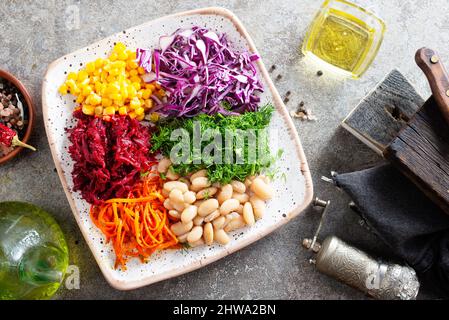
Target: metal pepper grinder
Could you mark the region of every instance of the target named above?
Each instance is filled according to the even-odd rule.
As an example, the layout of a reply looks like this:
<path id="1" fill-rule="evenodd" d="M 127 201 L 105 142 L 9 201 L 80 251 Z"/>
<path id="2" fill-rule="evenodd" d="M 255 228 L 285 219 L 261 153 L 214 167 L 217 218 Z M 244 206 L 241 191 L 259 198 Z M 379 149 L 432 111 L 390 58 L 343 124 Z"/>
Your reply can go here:
<path id="1" fill-rule="evenodd" d="M 370 256 L 364 252 L 346 243 L 335 236 L 329 236 L 320 244 L 317 240 L 320 231 L 325 217 L 329 209 L 330 201 L 326 201 L 316 198 L 314 201 L 314 206 L 323 208 L 322 216 L 318 227 L 312 239 L 304 239 L 302 245 L 310 251 L 317 255 L 308 261 L 315 265 L 319 271 L 363 292 L 376 299 L 401 300 L 411 300 L 416 298 L 419 290 L 419 282 L 415 272 L 411 267 L 390 263 L 385 263 Z"/>

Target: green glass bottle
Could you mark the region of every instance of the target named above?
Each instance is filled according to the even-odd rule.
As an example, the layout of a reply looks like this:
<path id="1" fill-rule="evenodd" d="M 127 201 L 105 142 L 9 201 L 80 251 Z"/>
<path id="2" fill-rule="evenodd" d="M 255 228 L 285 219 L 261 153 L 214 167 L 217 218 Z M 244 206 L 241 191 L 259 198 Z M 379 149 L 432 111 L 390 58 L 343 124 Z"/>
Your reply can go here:
<path id="1" fill-rule="evenodd" d="M 0 299 L 47 299 L 52 297 L 59 287 L 64 277 L 68 264 L 68 248 L 63 234 L 58 224 L 48 213 L 36 206 L 20 202 L 0 202 Z"/>

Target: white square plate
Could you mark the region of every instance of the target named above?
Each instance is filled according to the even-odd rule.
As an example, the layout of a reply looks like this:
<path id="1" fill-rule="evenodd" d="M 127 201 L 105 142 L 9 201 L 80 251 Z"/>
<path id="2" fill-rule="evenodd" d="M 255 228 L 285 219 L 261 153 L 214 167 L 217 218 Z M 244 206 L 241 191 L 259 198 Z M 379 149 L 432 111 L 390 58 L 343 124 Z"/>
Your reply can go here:
<path id="1" fill-rule="evenodd" d="M 73 164 L 67 152 L 69 143 L 65 129 L 74 125 L 72 114 L 75 104 L 72 97 L 59 95 L 58 89 L 66 77 L 65 72 L 77 71 L 80 65 L 100 57 L 104 57 L 109 53 L 115 42 L 121 41 L 131 48 L 141 47 L 146 48 L 156 47 L 160 36 L 170 34 L 180 27 L 202 26 L 220 33 L 227 33 L 234 46 L 240 50 L 247 50 L 257 53 L 254 43 L 237 17 L 226 9 L 213 7 L 180 13 L 157 19 L 109 37 L 63 57 L 55 61 L 50 65 L 43 81 L 42 100 L 45 126 L 54 162 L 75 218 L 106 279 L 113 287 L 123 290 L 133 289 L 189 272 L 206 265 L 242 248 L 265 236 L 297 215 L 311 202 L 313 190 L 310 173 L 298 135 L 286 108 L 272 82 L 262 61 L 256 61 L 261 80 L 265 87 L 265 91 L 261 96 L 262 103 L 271 101 L 277 107 L 269 128 L 277 131 L 277 139 L 273 139 L 272 149 L 281 148 L 285 151 L 277 164 L 281 172 L 285 172 L 285 179 L 278 179 L 272 184 L 276 191 L 276 197 L 268 202 L 266 215 L 252 227 L 239 230 L 233 233 L 231 242 L 225 246 L 198 247 L 187 250 L 167 250 L 154 254 L 147 263 L 142 264 L 138 259 L 129 260 L 126 271 L 114 268 L 115 256 L 111 245 L 104 243 L 104 237 L 90 220 L 88 203 L 81 198 L 80 194 L 72 191 L 73 184 L 71 174 Z"/>

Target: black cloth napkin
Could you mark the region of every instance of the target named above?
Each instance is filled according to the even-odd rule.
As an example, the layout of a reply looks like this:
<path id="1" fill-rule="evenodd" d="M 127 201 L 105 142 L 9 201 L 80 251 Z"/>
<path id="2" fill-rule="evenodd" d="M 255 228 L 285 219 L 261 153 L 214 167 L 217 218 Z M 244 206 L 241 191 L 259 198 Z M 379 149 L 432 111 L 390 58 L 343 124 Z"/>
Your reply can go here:
<path id="1" fill-rule="evenodd" d="M 362 216 L 375 233 L 401 258 L 405 260 L 417 273 L 421 280 L 431 284 L 439 293 L 449 297 L 449 216 L 431 201 L 412 183 L 397 170 L 389 164 L 383 164 L 372 168 L 351 173 L 337 174 L 334 178 L 335 183 L 349 195 L 357 206 Z"/>

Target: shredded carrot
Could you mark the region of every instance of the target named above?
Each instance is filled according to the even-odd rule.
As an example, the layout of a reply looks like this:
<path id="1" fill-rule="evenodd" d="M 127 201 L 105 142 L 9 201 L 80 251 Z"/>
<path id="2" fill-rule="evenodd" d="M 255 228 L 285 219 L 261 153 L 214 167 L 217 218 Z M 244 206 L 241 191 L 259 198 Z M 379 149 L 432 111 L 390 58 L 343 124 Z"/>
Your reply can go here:
<path id="1" fill-rule="evenodd" d="M 164 249 L 177 247 L 178 243 L 177 237 L 173 234 L 170 228 L 171 221 L 166 208 L 162 205 L 165 199 L 162 193 L 162 187 L 163 183 L 158 174 L 150 173 L 140 182 L 136 184 L 126 199 L 117 198 L 108 200 L 99 206 L 92 206 L 90 212 L 91 219 L 98 228 L 102 231 L 106 238 L 106 240 L 111 242 L 116 255 L 115 269 L 121 266 L 126 270 L 126 263 L 129 257 L 139 257 L 142 262 L 146 261 L 155 251 Z"/>

